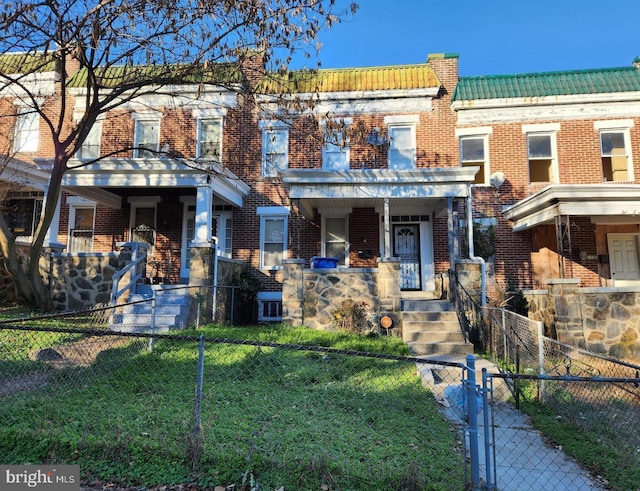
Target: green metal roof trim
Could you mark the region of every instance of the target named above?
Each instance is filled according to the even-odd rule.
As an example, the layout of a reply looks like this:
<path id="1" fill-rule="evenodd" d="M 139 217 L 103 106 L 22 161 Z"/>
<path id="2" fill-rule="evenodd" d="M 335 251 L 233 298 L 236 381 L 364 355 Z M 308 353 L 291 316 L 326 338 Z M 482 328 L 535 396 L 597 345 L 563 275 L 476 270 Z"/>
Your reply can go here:
<path id="1" fill-rule="evenodd" d="M 373 67 L 334 69 L 320 69 L 316 71 L 294 71 L 283 76 L 275 75 L 266 77 L 258 88 L 259 92 L 267 94 L 280 92 L 284 90 L 296 93 L 331 92 L 417 89 L 426 88 L 439 88 L 442 84 L 429 64 L 415 64 L 413 65 L 404 65 Z"/>
<path id="2" fill-rule="evenodd" d="M 241 83 L 243 79 L 240 71 L 235 63 L 220 63 L 211 65 L 206 68 L 202 67 L 195 71 L 192 65 L 139 65 L 113 66 L 105 69 L 97 68 L 95 72 L 98 85 L 107 88 L 112 88 L 124 85 L 136 86 L 150 83 L 167 84 L 213 83 L 223 85 L 228 85 Z M 85 87 L 87 83 L 88 70 L 84 67 L 74 74 L 69 81 L 69 87 Z"/>
<path id="3" fill-rule="evenodd" d="M 465 77 L 460 78 L 452 98 L 453 101 L 490 99 L 517 98 L 593 94 L 620 92 L 640 91 L 640 70 L 634 66 L 626 67 L 602 69 L 550 72 L 491 76 Z"/>
<path id="4" fill-rule="evenodd" d="M 0 73 L 7 74 L 24 74 L 38 72 L 51 72 L 56 70 L 56 61 L 53 55 L 41 53 L 8 53 L 0 55 Z"/>

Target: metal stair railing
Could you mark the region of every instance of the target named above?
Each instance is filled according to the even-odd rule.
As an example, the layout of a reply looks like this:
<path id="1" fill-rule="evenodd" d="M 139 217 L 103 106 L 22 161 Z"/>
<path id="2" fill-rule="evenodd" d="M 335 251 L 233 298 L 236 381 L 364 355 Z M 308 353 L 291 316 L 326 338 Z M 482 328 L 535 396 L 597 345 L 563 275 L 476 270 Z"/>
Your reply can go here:
<path id="1" fill-rule="evenodd" d="M 126 249 L 130 249 L 131 253 L 131 261 L 120 270 L 113 275 L 113 281 L 111 297 L 111 306 L 115 307 L 119 299 L 127 292 L 131 292 L 139 280 L 146 274 L 147 244 L 134 242 L 119 243 L 121 250 Z M 120 282 L 129 274 L 129 281 L 121 287 Z"/>

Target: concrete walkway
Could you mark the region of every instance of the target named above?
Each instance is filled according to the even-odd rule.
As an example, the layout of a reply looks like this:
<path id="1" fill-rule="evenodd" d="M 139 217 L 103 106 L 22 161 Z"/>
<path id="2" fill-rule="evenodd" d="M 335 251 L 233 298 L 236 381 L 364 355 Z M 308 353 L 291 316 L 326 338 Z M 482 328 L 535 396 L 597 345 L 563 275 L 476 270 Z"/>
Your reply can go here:
<path id="1" fill-rule="evenodd" d="M 569 457 L 559 448 L 553 447 L 545 442 L 538 431 L 533 428 L 528 416 L 517 411 L 507 400 L 510 394 L 503 381 L 495 378 L 494 398 L 487 428 L 484 422 L 484 412 L 478 413 L 478 434 L 481 480 L 484 486 L 486 476 L 485 453 L 485 432 L 495 435 L 495 450 L 489 449 L 490 456 L 495 451 L 495 470 L 491 478 L 496 489 L 503 491 L 565 491 L 602 490 L 606 489 L 573 459 Z M 453 423 L 462 427 L 463 415 L 459 407 L 459 393 L 462 376 L 462 369 L 428 364 L 418 364 L 418 369 L 424 384 L 433 392 L 445 417 Z M 488 373 L 498 373 L 497 367 L 487 360 L 476 358 L 477 383 L 481 385 L 482 368 L 487 368 Z M 432 356 L 428 359 L 457 363 L 467 363 L 464 356 Z M 467 450 L 470 444 L 467 436 Z"/>

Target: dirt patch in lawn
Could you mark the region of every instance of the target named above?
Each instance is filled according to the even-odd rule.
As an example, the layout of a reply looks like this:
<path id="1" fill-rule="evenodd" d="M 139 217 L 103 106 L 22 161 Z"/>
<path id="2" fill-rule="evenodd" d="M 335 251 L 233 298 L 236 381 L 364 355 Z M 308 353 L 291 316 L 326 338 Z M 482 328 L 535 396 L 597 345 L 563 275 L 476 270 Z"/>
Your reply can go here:
<path id="1" fill-rule="evenodd" d="M 46 363 L 43 369 L 9 378 L 0 382 L 0 397 L 7 397 L 26 390 L 31 390 L 46 384 L 55 372 L 62 369 L 80 367 L 87 367 L 93 364 L 100 353 L 107 350 L 124 346 L 131 342 L 131 338 L 120 336 L 93 336 L 70 343 L 32 351 L 29 355 L 30 360 Z"/>

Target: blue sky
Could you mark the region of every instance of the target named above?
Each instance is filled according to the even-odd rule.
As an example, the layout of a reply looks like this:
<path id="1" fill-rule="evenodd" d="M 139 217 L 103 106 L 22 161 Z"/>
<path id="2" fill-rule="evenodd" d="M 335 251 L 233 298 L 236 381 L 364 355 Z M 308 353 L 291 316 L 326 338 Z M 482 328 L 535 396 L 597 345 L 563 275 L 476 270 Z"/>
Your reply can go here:
<path id="1" fill-rule="evenodd" d="M 640 0 L 610 0 L 606 1 L 584 0 L 458 0 L 453 2 L 425 0 L 356 0 L 360 7 L 356 15 L 321 35 L 323 46 L 319 56 L 325 68 L 423 63 L 429 53 L 458 53 L 460 76 L 509 74 L 561 70 L 629 66 L 635 57 L 640 55 Z"/>

